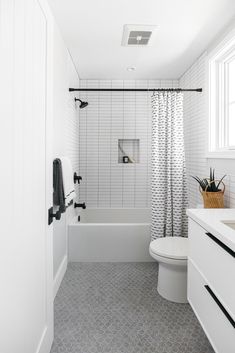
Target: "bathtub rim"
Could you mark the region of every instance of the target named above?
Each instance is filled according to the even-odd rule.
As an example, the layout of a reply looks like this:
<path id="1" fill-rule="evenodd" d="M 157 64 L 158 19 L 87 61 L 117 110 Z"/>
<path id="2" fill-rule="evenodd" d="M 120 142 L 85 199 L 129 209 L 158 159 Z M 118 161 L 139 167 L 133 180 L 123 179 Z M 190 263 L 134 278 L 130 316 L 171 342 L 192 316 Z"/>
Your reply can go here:
<path id="1" fill-rule="evenodd" d="M 108 222 L 98 222 L 100 223 L 94 222 L 91 223 L 87 222 L 80 222 L 77 220 L 77 216 L 75 216 L 70 222 L 68 225 L 69 227 L 86 226 L 123 226 L 150 226 L 151 224 L 151 222 L 146 222 L 136 223 L 138 222 L 133 223 L 132 221 L 132 223 L 118 222 L 120 223 Z"/>
<path id="2" fill-rule="evenodd" d="M 69 227 L 86 226 L 149 226 L 152 224 L 150 223 L 90 223 L 80 222 L 76 221 L 78 222 L 68 224 Z"/>
<path id="3" fill-rule="evenodd" d="M 136 208 L 130 207 L 120 208 L 97 207 L 91 207 L 84 210 L 80 210 L 77 215 L 72 218 L 68 224 L 68 226 L 102 226 L 108 226 L 112 225 L 119 226 L 130 226 L 139 225 L 144 226 L 151 225 L 151 221 L 149 218 L 149 221 L 145 222 L 94 222 L 82 222 L 84 221 L 79 222 L 78 219 L 78 215 L 82 216 L 83 213 L 85 213 L 90 210 L 92 211 L 97 210 L 101 211 L 108 210 L 117 210 L 126 211 L 130 210 L 134 211 L 147 210 L 149 211 L 149 216 L 151 213 L 151 208 L 147 207 Z"/>

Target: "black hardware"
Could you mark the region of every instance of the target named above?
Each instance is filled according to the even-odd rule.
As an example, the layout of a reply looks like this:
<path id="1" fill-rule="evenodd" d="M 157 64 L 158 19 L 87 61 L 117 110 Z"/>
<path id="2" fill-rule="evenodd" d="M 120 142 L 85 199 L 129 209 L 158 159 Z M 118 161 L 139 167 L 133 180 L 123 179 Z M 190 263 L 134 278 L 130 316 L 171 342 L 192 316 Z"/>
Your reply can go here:
<path id="1" fill-rule="evenodd" d="M 84 201 L 83 203 L 74 203 L 74 208 L 76 208 L 80 207 L 84 209 L 86 209 L 86 205 Z"/>
<path id="2" fill-rule="evenodd" d="M 74 174 L 74 183 L 76 184 L 77 181 L 78 183 L 79 185 L 80 183 L 80 182 L 82 179 L 82 177 L 77 175 L 76 171 Z"/>
<path id="3" fill-rule="evenodd" d="M 208 292 L 217 304 L 221 310 L 227 318 L 233 327 L 234 329 L 235 327 L 235 322 L 227 311 L 221 303 L 214 293 L 208 285 L 203 286 L 205 287 Z"/>
<path id="4" fill-rule="evenodd" d="M 235 252 L 226 245 L 221 241 L 215 237 L 215 236 L 208 232 L 204 233 L 208 236 L 221 247 L 233 257 L 235 258 Z"/>
<path id="5" fill-rule="evenodd" d="M 129 91 L 138 92 L 143 92 L 147 91 L 147 92 L 151 91 L 156 92 L 154 91 L 159 91 L 163 92 L 166 91 L 171 92 L 169 91 L 182 92 L 188 91 L 197 92 L 202 92 L 202 88 L 192 89 L 173 88 L 164 89 L 162 88 L 152 88 L 138 89 L 126 88 L 122 89 L 114 88 L 69 88 L 69 90 L 70 92 L 75 91 L 102 91 L 121 92 L 131 92 Z"/>
<path id="6" fill-rule="evenodd" d="M 123 156 L 123 163 L 129 163 L 129 157 L 127 156 Z"/>
<path id="7" fill-rule="evenodd" d="M 80 103 L 79 108 L 82 109 L 88 106 L 88 102 L 83 101 L 77 98 L 74 98 L 76 104 L 77 101 L 81 102 Z"/>
<path id="8" fill-rule="evenodd" d="M 61 216 L 61 212 L 59 211 L 57 211 L 54 215 L 53 211 L 53 207 L 51 207 L 48 211 L 48 225 L 49 225 L 53 222 L 53 218 L 57 219 L 55 220 L 60 220 Z"/>
<path id="9" fill-rule="evenodd" d="M 81 218 L 79 214 L 78 216 L 78 221 L 79 223 Z"/>

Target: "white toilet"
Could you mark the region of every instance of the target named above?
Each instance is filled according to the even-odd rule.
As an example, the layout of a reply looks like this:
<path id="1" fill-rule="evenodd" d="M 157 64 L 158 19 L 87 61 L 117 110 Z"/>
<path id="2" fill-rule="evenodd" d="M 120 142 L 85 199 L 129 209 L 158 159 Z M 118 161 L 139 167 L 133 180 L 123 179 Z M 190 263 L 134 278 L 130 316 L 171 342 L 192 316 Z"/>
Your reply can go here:
<path id="1" fill-rule="evenodd" d="M 154 240 L 150 243 L 149 250 L 150 254 L 153 258 L 159 262 L 159 267 L 158 282 L 157 289 L 160 295 L 166 299 L 174 302 L 183 303 L 187 303 L 187 266 L 188 244 L 188 238 L 178 237 L 165 237 Z"/>

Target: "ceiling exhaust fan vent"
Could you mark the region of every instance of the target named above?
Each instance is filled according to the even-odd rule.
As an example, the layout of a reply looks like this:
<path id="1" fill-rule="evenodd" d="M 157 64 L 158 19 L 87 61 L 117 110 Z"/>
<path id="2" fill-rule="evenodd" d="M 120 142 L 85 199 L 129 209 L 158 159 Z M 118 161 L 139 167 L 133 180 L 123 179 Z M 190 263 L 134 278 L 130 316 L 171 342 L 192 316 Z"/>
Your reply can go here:
<path id="1" fill-rule="evenodd" d="M 122 44 L 124 46 L 147 46 L 152 38 L 157 26 L 143 25 L 124 25 Z"/>

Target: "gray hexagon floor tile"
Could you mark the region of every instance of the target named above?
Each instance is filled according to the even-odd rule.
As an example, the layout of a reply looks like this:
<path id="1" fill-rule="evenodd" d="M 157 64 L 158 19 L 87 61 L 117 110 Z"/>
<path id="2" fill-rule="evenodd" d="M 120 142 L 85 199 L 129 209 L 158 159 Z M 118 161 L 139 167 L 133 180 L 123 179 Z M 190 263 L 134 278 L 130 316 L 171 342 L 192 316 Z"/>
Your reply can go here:
<path id="1" fill-rule="evenodd" d="M 157 293 L 157 274 L 158 270 L 157 263 L 70 263 L 64 279 L 55 300 L 55 337 L 51 353 L 210 353 L 214 352 L 193 312 L 188 304 L 177 304 L 166 301 Z"/>

